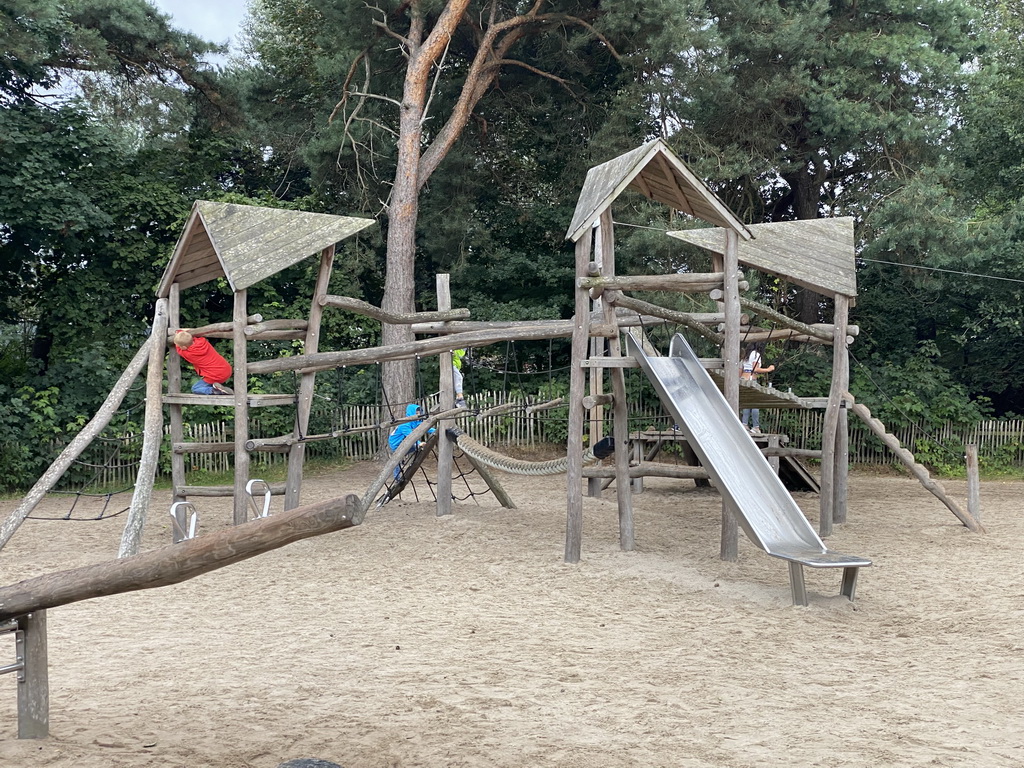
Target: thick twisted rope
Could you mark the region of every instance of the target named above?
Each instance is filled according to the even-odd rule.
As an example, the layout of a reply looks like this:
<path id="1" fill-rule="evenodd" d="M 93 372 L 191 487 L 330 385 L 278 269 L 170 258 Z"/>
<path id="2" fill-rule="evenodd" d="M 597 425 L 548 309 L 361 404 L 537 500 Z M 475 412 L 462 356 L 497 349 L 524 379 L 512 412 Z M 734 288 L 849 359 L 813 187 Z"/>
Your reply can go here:
<path id="1" fill-rule="evenodd" d="M 539 462 L 534 462 L 515 459 L 491 450 L 459 430 L 448 430 L 448 434 L 455 439 L 460 449 L 473 459 L 489 467 L 508 473 L 529 476 L 537 476 L 559 474 L 567 471 L 568 457 Z M 586 466 L 599 460 L 591 448 L 584 453 L 583 462 Z"/>

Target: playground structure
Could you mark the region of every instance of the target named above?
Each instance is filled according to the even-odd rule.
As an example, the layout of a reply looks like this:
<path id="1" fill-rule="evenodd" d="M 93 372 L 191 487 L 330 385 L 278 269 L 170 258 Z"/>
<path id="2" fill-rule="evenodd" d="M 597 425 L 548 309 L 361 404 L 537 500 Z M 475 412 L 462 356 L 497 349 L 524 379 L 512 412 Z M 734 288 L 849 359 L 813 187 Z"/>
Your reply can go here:
<path id="1" fill-rule="evenodd" d="M 437 275 L 437 311 L 395 315 L 354 299 L 327 294 L 336 243 L 373 224 L 372 220 L 197 201 L 159 285 L 152 332 L 97 413 L 0 527 L 0 549 L 87 443 L 106 426 L 134 379 L 147 367 L 146 417 L 142 461 L 117 561 L 0 587 L 0 629 L 15 628 L 34 658 L 19 653 L 19 670 L 45 668 L 45 609 L 77 600 L 174 583 L 302 538 L 358 525 L 409 450 L 436 428 L 438 457 L 437 515 L 451 513 L 451 461 L 457 420 L 476 416 L 454 406 L 450 352 L 511 340 L 572 338 L 567 456 L 546 469 L 567 473 L 566 563 L 582 557 L 583 478 L 591 495 L 600 495 L 603 481 L 615 480 L 621 550 L 633 550 L 632 481 L 645 475 L 711 478 L 723 496 L 721 558 L 737 558 L 739 526 L 767 554 L 787 560 L 794 604 L 807 604 L 802 567 L 843 568 L 840 594 L 854 599 L 858 569 L 871 561 L 829 551 L 789 497 L 766 459 L 735 418 L 739 407 L 825 407 L 827 416 L 821 457 L 820 534 L 846 520 L 847 410 L 871 421 L 849 394 L 848 346 L 856 333 L 847 316 L 856 293 L 852 219 L 746 226 L 658 139 L 590 170 L 566 238 L 575 242 L 575 314 L 571 320 L 504 323 L 469 322 L 469 310 L 451 308 L 447 275 Z M 439 410 L 426 416 L 389 458 L 364 495 L 300 506 L 305 443 L 338 436 L 307 434 L 316 373 L 338 367 L 438 354 L 441 374 Z M 712 251 L 714 272 L 643 276 L 616 276 L 612 204 L 628 187 L 712 226 L 669 234 Z M 181 291 L 219 277 L 233 290 L 233 321 L 194 328 L 194 334 L 233 340 L 234 395 L 199 395 L 182 392 L 179 357 L 167 357 L 167 392 L 163 392 L 165 352 L 173 329 L 180 326 Z M 742 308 L 785 326 L 785 338 L 834 345 L 833 377 L 829 397 L 806 399 L 739 382 L 739 339 L 772 339 L 776 331 L 744 331 Z M 624 369 L 643 368 L 704 466 L 688 471 L 631 463 Z M 206 496 L 232 496 L 234 529 L 193 538 L 185 528 L 186 506 L 176 506 L 175 544 L 140 555 L 138 549 L 157 467 L 165 404 L 170 414 L 173 505 Z M 836 312 L 831 326 L 803 325 L 742 297 L 741 264 L 770 272 L 833 298 Z M 247 288 L 316 253 L 321 257 L 308 320 L 267 320 L 247 312 Z M 346 309 L 389 323 L 405 323 L 427 338 L 391 347 L 320 352 L 320 323 L 327 307 Z M 266 495 L 284 496 L 284 513 L 249 520 L 249 456 L 257 450 L 288 454 L 287 481 L 264 489 Z M 623 328 L 670 322 L 681 324 L 720 345 L 721 358 L 699 360 L 680 338 L 663 359 L 647 348 L 643 334 L 630 335 L 628 355 L 620 347 Z M 232 443 L 186 443 L 183 436 L 183 409 L 197 404 L 233 407 L 235 430 Z M 187 485 L 185 455 L 216 450 L 234 455 L 234 484 L 225 488 Z M 46 682 L 37 675 L 19 691 L 19 737 L 45 736 Z M 717 313 L 680 313 L 627 296 L 627 292 L 652 290 L 709 293 L 718 304 Z M 248 432 L 250 408 L 287 407 L 296 411 L 292 433 L 252 440 Z M 249 378 L 282 371 L 299 373 L 298 394 L 266 395 L 247 392 Z M 249 361 L 247 343 L 265 339 L 302 339 L 301 355 Z M 606 409 L 611 413 L 613 469 L 589 464 L 582 449 L 587 423 L 591 447 L 603 441 Z M 487 456 L 468 453 L 504 507 L 514 506 L 487 471 Z M 983 530 L 975 518 L 960 511 L 930 479 L 932 489 L 972 531 Z"/>

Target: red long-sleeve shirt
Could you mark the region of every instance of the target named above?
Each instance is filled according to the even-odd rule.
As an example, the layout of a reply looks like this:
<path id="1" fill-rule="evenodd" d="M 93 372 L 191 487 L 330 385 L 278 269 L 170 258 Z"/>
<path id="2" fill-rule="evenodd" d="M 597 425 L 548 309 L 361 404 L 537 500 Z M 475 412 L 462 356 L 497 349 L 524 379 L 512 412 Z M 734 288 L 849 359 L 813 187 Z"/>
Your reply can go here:
<path id="1" fill-rule="evenodd" d="M 200 337 L 193 337 L 193 342 L 187 349 L 176 347 L 180 356 L 193 365 L 198 375 L 207 383 L 224 383 L 232 376 L 232 368 L 225 358 L 218 353 L 206 338 Z"/>

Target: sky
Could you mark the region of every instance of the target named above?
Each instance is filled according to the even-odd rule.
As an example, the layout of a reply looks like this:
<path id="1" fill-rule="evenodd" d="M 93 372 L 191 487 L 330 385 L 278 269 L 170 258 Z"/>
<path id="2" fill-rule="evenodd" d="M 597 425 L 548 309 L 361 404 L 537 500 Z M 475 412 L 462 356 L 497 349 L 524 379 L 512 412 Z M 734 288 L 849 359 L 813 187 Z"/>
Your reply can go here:
<path id="1" fill-rule="evenodd" d="M 160 11 L 171 16 L 173 20 L 173 26 L 190 31 L 202 38 L 217 43 L 231 42 L 232 48 L 236 48 L 238 29 L 247 11 L 247 0 L 150 0 Z"/>

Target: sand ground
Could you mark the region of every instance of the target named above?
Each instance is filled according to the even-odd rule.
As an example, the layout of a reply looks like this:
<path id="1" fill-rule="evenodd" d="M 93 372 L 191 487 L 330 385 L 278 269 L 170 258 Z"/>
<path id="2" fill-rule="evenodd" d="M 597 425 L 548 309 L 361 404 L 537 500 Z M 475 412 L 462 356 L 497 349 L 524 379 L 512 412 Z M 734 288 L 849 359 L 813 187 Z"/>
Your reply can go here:
<path id="1" fill-rule="evenodd" d="M 911 478 L 853 475 L 848 520 L 827 540 L 831 548 L 875 561 L 861 573 L 855 604 L 838 596 L 839 572 L 807 570 L 810 607 L 792 607 L 785 563 L 766 556 L 742 537 L 738 563 L 718 559 L 720 500 L 715 492 L 678 480 L 651 480 L 635 499 L 636 551 L 619 551 L 614 493 L 585 501 L 583 557 L 579 564 L 564 564 L 565 477 L 502 479 L 520 508 L 504 511 L 489 497 L 456 503 L 454 515 L 437 518 L 433 504 L 407 497 L 374 512 L 357 528 L 303 541 L 178 585 L 82 602 L 48 611 L 52 737 L 39 741 L 17 741 L 15 675 L 0 675 L 0 765 L 21 768 L 271 768 L 293 757 L 319 757 L 349 768 L 463 766 L 469 768 L 601 767 L 920 766 L 1018 767 L 1024 764 L 1024 591 L 1021 574 L 1023 483 L 992 481 L 981 486 L 986 535 L 972 534 Z M 0 584 L 114 557 L 125 517 L 95 522 L 27 521 L 0 555 Z M 377 467 L 364 464 L 306 479 L 305 502 L 365 490 Z M 167 492 L 156 493 L 143 548 L 170 542 Z M 212 501 L 201 505 L 201 532 L 229 525 L 228 506 Z M 66 513 L 68 500 L 48 498 L 34 516 Z M 13 638 L 1 635 L 0 666 L 13 662 Z M 799 504 L 816 521 L 816 496 L 800 495 Z M 963 483 L 947 482 L 949 493 L 963 500 Z M 3 518 L 17 505 L 0 501 Z"/>

